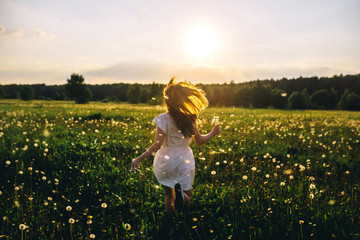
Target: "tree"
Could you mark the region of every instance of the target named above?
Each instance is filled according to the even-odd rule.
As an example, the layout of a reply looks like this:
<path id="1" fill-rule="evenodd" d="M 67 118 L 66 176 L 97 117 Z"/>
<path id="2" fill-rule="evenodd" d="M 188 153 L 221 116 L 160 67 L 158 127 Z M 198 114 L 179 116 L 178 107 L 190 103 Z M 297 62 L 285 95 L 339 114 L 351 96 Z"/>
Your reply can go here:
<path id="1" fill-rule="evenodd" d="M 308 105 L 309 101 L 308 96 L 307 89 L 304 89 L 302 92 L 296 91 L 291 94 L 288 100 L 289 104 L 292 109 L 304 109 L 308 108 Z"/>
<path id="2" fill-rule="evenodd" d="M 35 93 L 34 89 L 30 86 L 24 86 L 21 91 L 20 96 L 22 100 L 26 100 L 26 101 L 34 99 L 35 95 Z"/>
<path id="3" fill-rule="evenodd" d="M 347 109 L 347 98 L 350 93 L 349 89 L 346 89 L 341 96 L 339 101 L 337 105 L 337 108 L 340 109 L 344 110 Z"/>
<path id="4" fill-rule="evenodd" d="M 80 104 L 84 104 L 89 102 L 92 98 L 93 97 L 93 93 L 91 91 L 88 87 L 84 85 L 84 86 L 80 88 L 78 94 L 75 98 L 76 103 Z"/>
<path id="5" fill-rule="evenodd" d="M 57 91 L 56 91 L 53 97 L 54 100 L 65 100 L 66 96 L 65 96 L 64 92 L 61 92 L 61 93 Z"/>
<path id="6" fill-rule="evenodd" d="M 310 101 L 312 105 L 313 108 L 320 109 L 329 109 L 330 107 L 331 95 L 329 91 L 325 89 L 321 89 L 314 92 L 310 97 Z"/>
<path id="7" fill-rule="evenodd" d="M 328 107 L 329 105 L 329 109 L 335 109 L 339 100 L 339 98 L 337 90 L 335 88 L 331 88 L 330 93 L 330 97 Z"/>
<path id="8" fill-rule="evenodd" d="M 245 85 L 237 90 L 235 94 L 234 101 L 234 105 L 238 107 L 249 107 L 251 103 L 251 99 L 252 91 L 251 93 L 252 89 L 249 86 Z"/>
<path id="9" fill-rule="evenodd" d="M 269 106 L 270 104 L 271 93 L 271 89 L 270 86 L 258 83 L 254 86 L 253 85 L 252 94 L 252 103 L 254 108 L 265 108 Z"/>
<path id="10" fill-rule="evenodd" d="M 135 85 L 130 85 L 127 92 L 127 101 L 131 103 L 138 103 L 140 102 L 141 94 L 141 89 L 139 84 L 133 84 Z"/>
<path id="11" fill-rule="evenodd" d="M 359 111 L 360 109 L 360 96 L 353 92 L 347 96 L 346 101 L 346 109 L 348 110 L 355 111 Z"/>
<path id="12" fill-rule="evenodd" d="M 3 87 L 3 86 L 0 85 L 0 99 L 5 98 L 6 97 L 6 93 Z"/>
<path id="13" fill-rule="evenodd" d="M 150 90 L 145 88 L 143 89 L 142 90 L 140 94 L 141 95 L 140 97 L 140 101 L 141 103 L 145 103 L 149 101 L 151 99 L 150 94 Z"/>
<path id="14" fill-rule="evenodd" d="M 84 77 L 81 75 L 74 73 L 73 73 L 70 78 L 71 79 L 67 79 L 66 89 L 70 98 L 71 99 L 75 100 L 76 103 L 81 103 L 81 104 L 89 102 L 92 99 L 93 95 L 91 91 L 84 83 Z"/>
<path id="15" fill-rule="evenodd" d="M 285 108 L 287 104 L 287 93 L 284 91 L 280 89 L 273 89 L 271 92 L 271 104 L 274 108 L 281 109 Z"/>

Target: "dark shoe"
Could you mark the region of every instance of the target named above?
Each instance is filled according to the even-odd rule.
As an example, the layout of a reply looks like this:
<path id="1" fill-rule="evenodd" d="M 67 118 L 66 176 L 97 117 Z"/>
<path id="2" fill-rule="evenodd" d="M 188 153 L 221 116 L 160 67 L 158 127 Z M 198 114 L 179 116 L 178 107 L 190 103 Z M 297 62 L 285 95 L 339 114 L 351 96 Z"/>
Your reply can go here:
<path id="1" fill-rule="evenodd" d="M 184 209 L 185 201 L 183 192 L 181 188 L 181 186 L 178 182 L 175 186 L 175 202 L 174 200 L 175 209 L 178 211 L 180 211 Z"/>

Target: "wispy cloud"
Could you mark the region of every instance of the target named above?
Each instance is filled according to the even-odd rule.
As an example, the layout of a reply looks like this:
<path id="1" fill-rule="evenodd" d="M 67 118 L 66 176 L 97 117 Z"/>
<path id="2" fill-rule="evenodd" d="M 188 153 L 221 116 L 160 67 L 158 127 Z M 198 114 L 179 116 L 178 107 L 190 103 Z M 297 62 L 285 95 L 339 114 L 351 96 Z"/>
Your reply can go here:
<path id="1" fill-rule="evenodd" d="M 7 29 L 3 26 L 0 26 L 0 37 L 21 37 L 25 35 L 25 30 L 23 28 Z"/>
<path id="2" fill-rule="evenodd" d="M 47 33 L 40 29 L 26 30 L 23 28 L 5 28 L 4 26 L 0 26 L 0 37 L 6 38 L 9 37 L 23 37 L 25 38 L 31 36 L 32 39 L 37 40 L 51 40 L 57 38 L 57 35 L 51 33 Z"/>
<path id="3" fill-rule="evenodd" d="M 49 33 L 46 33 L 40 29 L 35 29 L 31 31 L 31 35 L 33 39 L 37 39 L 37 40 L 41 39 L 50 40 L 55 39 L 57 36 L 53 34 Z"/>

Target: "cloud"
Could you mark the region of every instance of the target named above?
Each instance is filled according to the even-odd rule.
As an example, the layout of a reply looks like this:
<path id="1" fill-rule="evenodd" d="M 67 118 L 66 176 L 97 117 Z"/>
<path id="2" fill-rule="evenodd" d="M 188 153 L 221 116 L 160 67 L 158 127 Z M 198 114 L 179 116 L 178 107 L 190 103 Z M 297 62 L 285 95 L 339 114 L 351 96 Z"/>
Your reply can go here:
<path id="1" fill-rule="evenodd" d="M 288 64 L 284 65 L 280 64 L 268 64 L 255 66 L 233 67 L 213 65 L 197 65 L 193 66 L 187 65 L 177 65 L 159 61 L 143 60 L 130 60 L 126 61 L 122 61 L 116 64 L 97 69 L 83 70 L 79 71 L 68 66 L 50 66 L 46 68 L 42 68 L 36 67 L 32 68 L 0 69 L 0 82 L 3 84 L 18 83 L 26 83 L 65 84 L 68 77 L 74 72 L 83 75 L 87 84 L 104 84 L 125 82 L 126 83 L 149 83 L 154 82 L 163 83 L 167 83 L 174 74 L 180 79 L 189 81 L 192 83 L 205 83 L 203 84 L 229 82 L 233 79 L 236 83 L 248 81 L 269 79 L 294 78 L 301 76 L 306 77 L 316 76 L 320 77 L 327 76 L 332 76 L 336 74 L 358 74 L 358 72 L 353 70 L 339 67 L 324 66 L 318 65 Z"/>
<path id="2" fill-rule="evenodd" d="M 8 29 L 7 30 L 4 26 L 0 26 L 0 37 L 20 37 L 24 36 L 25 32 L 26 31 L 22 28 Z"/>
<path id="3" fill-rule="evenodd" d="M 40 29 L 35 29 L 31 31 L 31 35 L 33 39 L 37 39 L 38 40 L 40 39 L 51 40 L 56 38 L 56 35 L 48 33 L 46 33 Z"/>
<path id="4" fill-rule="evenodd" d="M 213 65 L 196 65 L 192 66 L 186 65 L 176 65 L 158 61 L 140 60 L 134 60 L 130 61 L 123 61 L 114 65 L 84 72 L 84 77 L 88 79 L 88 83 L 130 82 L 131 83 L 137 82 L 144 83 L 156 82 L 165 83 L 174 75 L 178 76 L 180 79 L 184 79 L 194 83 L 221 83 L 233 81 L 238 82 L 244 82 L 246 81 L 270 79 L 292 78 L 301 76 L 305 77 L 318 76 L 330 76 L 341 73 L 346 74 L 355 74 L 356 72 L 349 69 L 317 65 L 307 66 L 296 64 L 277 65 L 277 64 L 272 65 L 268 64 L 264 65 L 241 67 L 233 67 Z"/>
<path id="5" fill-rule="evenodd" d="M 29 34 L 32 38 L 33 39 L 37 40 L 41 39 L 46 40 L 51 40 L 56 38 L 57 36 L 53 34 L 44 32 L 44 31 L 40 29 L 36 29 L 29 31 L 22 28 L 7 29 L 3 26 L 0 26 L 0 37 L 27 37 Z"/>

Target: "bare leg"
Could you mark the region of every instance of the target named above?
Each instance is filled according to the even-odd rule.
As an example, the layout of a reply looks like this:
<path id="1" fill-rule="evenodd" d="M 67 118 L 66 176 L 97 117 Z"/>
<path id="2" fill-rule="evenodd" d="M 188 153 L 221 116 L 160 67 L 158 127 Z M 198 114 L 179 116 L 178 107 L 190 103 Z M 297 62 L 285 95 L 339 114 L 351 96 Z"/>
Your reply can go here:
<path id="1" fill-rule="evenodd" d="M 171 188 L 166 186 L 163 186 L 165 193 L 165 211 L 168 217 L 173 217 L 175 214 L 175 208 L 174 204 L 175 196 L 174 189 Z"/>
<path id="2" fill-rule="evenodd" d="M 184 192 L 185 204 L 185 209 L 188 209 L 190 205 L 192 193 L 191 194 L 191 190 L 187 190 L 185 191 L 184 189 L 183 194 Z"/>

